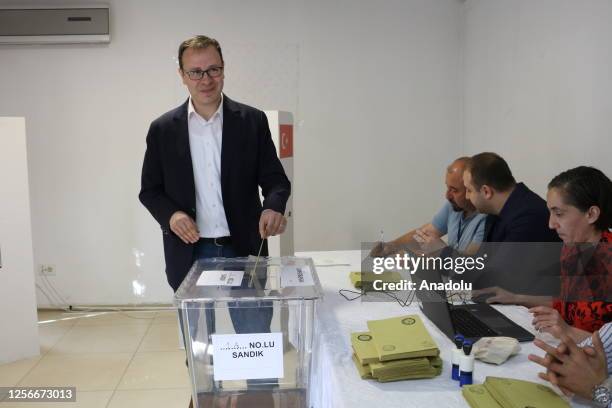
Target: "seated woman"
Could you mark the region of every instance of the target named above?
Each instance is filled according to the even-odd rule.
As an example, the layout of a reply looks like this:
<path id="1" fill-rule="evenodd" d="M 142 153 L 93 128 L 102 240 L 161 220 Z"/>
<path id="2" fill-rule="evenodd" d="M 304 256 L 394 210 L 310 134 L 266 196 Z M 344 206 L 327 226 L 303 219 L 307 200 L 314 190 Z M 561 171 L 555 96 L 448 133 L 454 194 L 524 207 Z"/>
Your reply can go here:
<path id="1" fill-rule="evenodd" d="M 555 230 L 563 241 L 561 256 L 561 287 L 560 296 L 556 298 L 515 294 L 498 287 L 488 288 L 473 291 L 472 296 L 494 295 L 485 300 L 489 303 L 517 304 L 529 307 L 534 316 L 533 325 L 539 330 L 549 332 L 557 337 L 564 334 L 577 342 L 581 341 L 606 323 L 612 320 L 612 305 L 609 298 L 612 287 L 612 233 L 609 231 L 612 225 L 612 181 L 601 171 L 591 167 L 582 166 L 565 171 L 554 178 L 548 185 L 547 204 L 550 212 L 549 227 Z"/>

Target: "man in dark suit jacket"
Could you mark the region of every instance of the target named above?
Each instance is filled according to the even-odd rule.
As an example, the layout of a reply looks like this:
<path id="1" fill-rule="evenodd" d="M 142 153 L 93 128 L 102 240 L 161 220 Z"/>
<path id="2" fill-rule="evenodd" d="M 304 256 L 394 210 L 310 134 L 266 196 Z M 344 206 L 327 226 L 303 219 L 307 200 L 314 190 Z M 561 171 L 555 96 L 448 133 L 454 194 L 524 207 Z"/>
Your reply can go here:
<path id="1" fill-rule="evenodd" d="M 489 255 L 486 272 L 474 284 L 478 287 L 498 285 L 523 293 L 554 293 L 558 287 L 558 265 L 560 245 L 543 243 L 559 243 L 560 240 L 555 231 L 548 227 L 549 212 L 545 201 L 522 183 L 516 183 L 509 166 L 503 158 L 494 153 L 484 152 L 471 157 L 469 164 L 463 175 L 466 188 L 466 196 L 481 213 L 488 214 L 485 226 L 485 236 L 484 243 L 479 252 Z"/>
<path id="2" fill-rule="evenodd" d="M 488 214 L 485 230 L 485 242 L 556 242 L 560 241 L 555 231 L 548 227 L 549 212 L 545 201 L 522 183 L 516 183 L 508 165 L 505 160 L 495 153 L 484 152 L 470 158 L 469 164 L 463 175 L 466 191 L 466 195 L 480 213 Z"/>
<path id="3" fill-rule="evenodd" d="M 245 256 L 258 253 L 262 239 L 284 231 L 286 220 L 283 215 L 290 192 L 290 183 L 285 174 L 272 141 L 266 117 L 262 111 L 234 101 L 223 95 L 224 63 L 220 45 L 216 40 L 203 36 L 197 36 L 183 42 L 179 48 L 179 73 L 190 94 L 190 98 L 182 105 L 164 114 L 152 122 L 147 137 L 147 145 L 142 172 L 140 199 L 162 228 L 168 283 L 176 291 L 196 258 L 210 256 Z M 262 188 L 264 203 L 260 202 L 258 186 Z M 267 248 L 264 244 L 262 254 L 267 255 Z"/>

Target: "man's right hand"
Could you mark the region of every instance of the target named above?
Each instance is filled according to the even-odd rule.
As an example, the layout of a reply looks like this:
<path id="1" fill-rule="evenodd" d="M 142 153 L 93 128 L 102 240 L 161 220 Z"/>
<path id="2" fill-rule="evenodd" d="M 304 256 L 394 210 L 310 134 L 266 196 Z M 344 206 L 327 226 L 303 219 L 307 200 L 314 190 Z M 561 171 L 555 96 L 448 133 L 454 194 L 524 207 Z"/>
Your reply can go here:
<path id="1" fill-rule="evenodd" d="M 375 246 L 371 249 L 370 253 L 370 257 L 385 257 L 387 256 L 395 253 L 395 247 L 393 244 L 389 243 L 381 242 L 377 242 Z"/>
<path id="2" fill-rule="evenodd" d="M 196 224 L 194 220 L 188 215 L 184 212 L 180 211 L 176 211 L 171 217 L 169 222 L 170 228 L 183 242 L 187 244 L 191 243 L 192 244 L 196 243 L 199 239 L 199 232 Z"/>

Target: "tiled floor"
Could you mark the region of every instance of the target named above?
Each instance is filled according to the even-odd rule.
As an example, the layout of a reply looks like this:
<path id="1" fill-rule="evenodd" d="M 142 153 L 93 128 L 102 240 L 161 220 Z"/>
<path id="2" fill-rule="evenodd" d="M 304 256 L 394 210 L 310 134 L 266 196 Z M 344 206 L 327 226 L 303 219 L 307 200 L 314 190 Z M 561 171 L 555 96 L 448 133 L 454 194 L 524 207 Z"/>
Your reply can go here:
<path id="1" fill-rule="evenodd" d="M 185 364 L 185 352 L 179 348 L 177 319 L 175 311 L 148 312 L 68 313 L 57 311 L 39 311 L 39 325 L 41 356 L 0 366 L 0 386 L 77 386 L 77 403 L 12 403 L 0 402 L 0 408 L 48 408 L 135 408 L 142 407 L 187 408 L 190 397 L 190 387 L 188 373 Z"/>

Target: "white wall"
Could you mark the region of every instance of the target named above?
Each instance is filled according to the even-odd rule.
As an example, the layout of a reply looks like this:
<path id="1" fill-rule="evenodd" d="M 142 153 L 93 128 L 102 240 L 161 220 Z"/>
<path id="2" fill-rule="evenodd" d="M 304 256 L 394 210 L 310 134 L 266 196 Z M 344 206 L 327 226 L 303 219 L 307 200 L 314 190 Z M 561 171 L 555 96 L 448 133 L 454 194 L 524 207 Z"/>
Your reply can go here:
<path id="1" fill-rule="evenodd" d="M 562 0 L 468 0 L 465 5 L 465 60 L 464 129 L 466 153 L 471 154 L 486 150 L 496 151 L 507 159 L 517 179 L 522 180 L 544 197 L 548 181 L 562 171 L 580 164 L 597 166 L 608 175 L 612 175 L 610 156 L 612 149 L 612 2 L 595 0 L 584 1 Z"/>
<path id="2" fill-rule="evenodd" d="M 0 273 L 0 324 L 2 331 L 0 338 L 0 364 L 18 360 L 39 354 L 38 332 L 33 267 L 32 236 L 30 218 L 30 203 L 28 187 L 28 171 L 27 167 L 25 122 L 23 118 L 14 118 L 0 117 L 0 185 L 2 189 L 2 198 L 0 202 L 0 247 L 2 258 Z"/>
<path id="3" fill-rule="evenodd" d="M 108 45 L 0 46 L 0 115 L 26 116 L 27 126 L 35 269 L 41 264 L 54 264 L 57 275 L 49 278 L 69 304 L 165 302 L 171 300 L 171 291 L 165 282 L 160 230 L 137 200 L 145 135 L 150 121 L 187 97 L 175 72 L 175 52 L 180 41 L 196 33 L 210 34 L 221 41 L 226 61 L 226 93 L 231 97 L 264 109 L 277 109 L 295 112 L 295 174 L 294 191 L 296 250 L 356 248 L 361 241 L 377 239 L 381 227 L 388 237 L 399 234 L 410 226 L 428 219 L 441 200 L 444 165 L 461 151 L 462 32 L 462 2 L 455 0 L 324 1 L 320 0 L 208 1 L 110 0 L 112 42 Z M 133 280 L 147 287 L 142 295 L 134 294 Z M 50 303 L 39 295 L 41 306 Z"/>

